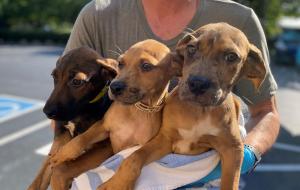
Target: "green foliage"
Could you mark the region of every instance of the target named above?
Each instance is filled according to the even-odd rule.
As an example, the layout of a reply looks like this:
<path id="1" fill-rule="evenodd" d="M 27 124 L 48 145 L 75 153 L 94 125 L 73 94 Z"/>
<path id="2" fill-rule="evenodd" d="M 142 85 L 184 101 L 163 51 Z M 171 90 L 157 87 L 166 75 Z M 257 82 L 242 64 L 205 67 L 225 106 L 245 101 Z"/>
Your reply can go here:
<path id="1" fill-rule="evenodd" d="M 284 12 L 285 15 L 288 16 L 300 16 L 300 0 L 283 0 L 282 3 L 282 8 Z"/>
<path id="2" fill-rule="evenodd" d="M 47 1 L 43 0 L 0 0 L 0 29 L 25 30 L 52 30 L 56 27 L 62 25 L 67 26 L 74 22 L 80 10 L 88 1 L 86 0 L 51 0 Z"/>
<path id="3" fill-rule="evenodd" d="M 0 31 L 29 32 L 42 32 L 69 33 L 72 26 L 79 12 L 84 5 L 91 0 L 0 0 Z M 278 33 L 277 22 L 278 18 L 283 15 L 296 16 L 300 16 L 300 0 L 236 0 L 236 1 L 253 8 L 259 17 L 268 37 L 272 37 Z"/>
<path id="4" fill-rule="evenodd" d="M 290 16 L 300 16 L 300 0 L 235 0 L 238 2 L 254 9 L 254 10 L 260 19 L 263 26 L 268 37 L 271 37 L 275 35 L 280 31 L 277 25 L 277 22 L 280 17 L 281 16 L 285 15 Z"/>
<path id="5" fill-rule="evenodd" d="M 55 42 L 57 44 L 66 44 L 67 41 L 69 36 L 69 33 L 60 33 L 54 32 L 48 31 L 50 32 L 38 31 L 14 31 L 8 30 L 2 29 L 4 30 L 0 30 L 0 40 L 1 38 L 1 37 L 5 37 L 5 41 L 9 43 L 27 42 L 32 43 L 30 42 L 37 43 L 35 42 L 42 43 L 53 43 Z"/>

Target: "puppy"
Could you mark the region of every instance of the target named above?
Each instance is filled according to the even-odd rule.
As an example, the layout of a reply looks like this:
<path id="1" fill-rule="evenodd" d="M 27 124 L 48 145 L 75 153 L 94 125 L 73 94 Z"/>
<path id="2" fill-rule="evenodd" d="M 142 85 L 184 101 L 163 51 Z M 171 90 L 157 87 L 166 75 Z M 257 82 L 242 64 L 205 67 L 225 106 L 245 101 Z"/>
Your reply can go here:
<path id="1" fill-rule="evenodd" d="M 119 57 L 118 72 L 117 76 L 110 85 L 109 94 L 111 98 L 115 100 L 105 115 L 103 120 L 98 121 L 84 133 L 77 136 L 59 150 L 57 154 L 53 157 L 51 161 L 54 166 L 61 163 L 78 157 L 86 148 L 95 143 L 106 139 L 109 137 L 111 141 L 114 153 L 116 153 L 124 149 L 137 145 L 143 145 L 157 134 L 161 124 L 162 110 L 167 94 L 168 82 L 171 76 L 177 75 L 172 73 L 172 69 L 168 68 L 170 72 L 166 74 L 162 74 L 164 70 L 167 70 L 167 62 L 163 61 L 170 52 L 166 46 L 153 40 L 146 40 L 133 45 L 129 50 Z M 174 67 L 174 71 L 179 70 Z"/>
<path id="2" fill-rule="evenodd" d="M 116 76 L 116 70 L 112 67 L 117 61 L 109 59 L 104 59 L 97 54 L 94 50 L 84 47 L 72 50 L 59 59 L 52 73 L 54 81 L 54 88 L 43 110 L 49 119 L 55 120 L 54 139 L 49 155 L 54 154 L 60 147 L 68 142 L 74 137 L 84 132 L 94 123 L 102 118 L 104 114 L 110 106 L 112 102 L 108 97 L 107 91 L 109 82 Z M 51 170 L 48 156 L 38 174 L 28 189 L 31 190 L 47 190 L 51 178 L 51 185 L 53 190 L 64 189 L 68 189 L 72 179 L 87 170 L 95 167 L 113 154 L 109 140 L 104 142 L 97 144 L 82 156 L 76 160 L 63 164 Z"/>
<path id="3" fill-rule="evenodd" d="M 257 90 L 265 77 L 266 71 L 263 59 L 259 50 L 254 45 L 250 44 L 245 35 L 238 29 L 224 23 L 204 25 L 192 34 L 185 37 L 177 44 L 176 53 L 175 55 L 183 60 L 182 77 L 179 84 L 178 91 L 168 98 L 163 113 L 163 120 L 161 128 L 157 136 L 147 143 L 140 149 L 135 152 L 124 161 L 116 173 L 109 181 L 102 185 L 101 190 L 106 189 L 112 190 L 127 189 L 134 189 L 134 184 L 140 173 L 143 166 L 164 156 L 172 152 L 182 154 L 198 154 L 212 148 L 219 152 L 222 166 L 221 185 L 222 190 L 238 189 L 241 165 L 243 158 L 243 143 L 241 139 L 238 124 L 238 119 L 240 110 L 238 101 L 230 92 L 239 79 L 243 78 L 247 78 L 251 80 Z M 161 75 L 168 73 L 168 70 L 164 70 Z"/>

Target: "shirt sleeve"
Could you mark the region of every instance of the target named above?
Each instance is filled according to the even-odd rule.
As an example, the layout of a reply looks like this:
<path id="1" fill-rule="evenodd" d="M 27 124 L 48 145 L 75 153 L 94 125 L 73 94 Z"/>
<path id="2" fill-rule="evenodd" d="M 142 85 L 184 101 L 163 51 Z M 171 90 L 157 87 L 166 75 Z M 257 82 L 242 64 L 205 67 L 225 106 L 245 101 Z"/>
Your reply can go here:
<path id="1" fill-rule="evenodd" d="M 247 105 L 250 105 L 258 103 L 268 99 L 273 95 L 274 95 L 277 89 L 277 85 L 271 72 L 270 67 L 270 58 L 265 35 L 262 27 L 258 18 L 252 9 L 246 21 L 242 30 L 248 38 L 249 41 L 261 50 L 266 65 L 267 71 L 267 75 L 260 88 L 259 91 L 256 91 L 250 80 L 243 79 L 238 83 L 234 89 L 234 93 L 238 95 Z"/>
<path id="2" fill-rule="evenodd" d="M 93 49 L 96 49 L 95 43 L 96 29 L 96 25 L 95 27 L 96 21 L 96 12 L 95 3 L 96 2 L 92 1 L 86 5 L 81 11 L 78 16 L 73 27 L 69 38 L 66 46 L 64 52 L 65 53 L 70 50 L 73 49 L 80 47 L 85 46 L 89 47 Z"/>

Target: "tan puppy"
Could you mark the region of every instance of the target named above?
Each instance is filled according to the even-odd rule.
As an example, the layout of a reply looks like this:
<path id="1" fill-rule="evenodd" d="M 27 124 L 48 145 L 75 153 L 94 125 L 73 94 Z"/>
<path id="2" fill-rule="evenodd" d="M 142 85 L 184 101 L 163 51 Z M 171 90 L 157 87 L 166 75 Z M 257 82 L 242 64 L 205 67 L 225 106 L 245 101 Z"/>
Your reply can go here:
<path id="1" fill-rule="evenodd" d="M 241 139 L 238 124 L 239 111 L 240 111 L 238 102 L 231 93 L 232 88 L 240 78 L 245 77 L 253 81 L 256 88 L 258 88 L 265 77 L 266 71 L 260 51 L 253 45 L 249 43 L 245 35 L 239 30 L 225 23 L 219 23 L 217 24 L 210 24 L 202 27 L 192 34 L 187 36 L 180 41 L 177 46 L 177 56 L 184 59 L 182 75 L 177 93 L 169 98 L 163 112 L 163 123 L 158 135 L 134 153 L 123 162 L 118 171 L 109 181 L 102 185 L 100 189 L 119 190 L 134 189 L 134 184 L 140 173 L 143 166 L 164 156 L 172 152 L 183 154 L 198 154 L 210 148 L 216 149 L 220 153 L 222 167 L 221 186 L 221 190 L 237 190 L 239 181 L 241 164 L 243 157 L 243 143 Z M 169 72 L 167 70 L 160 75 L 162 75 Z"/>
<path id="2" fill-rule="evenodd" d="M 169 50 L 166 46 L 153 40 L 146 40 L 133 45 L 129 50 L 119 57 L 119 72 L 117 76 L 111 83 L 109 93 L 110 97 L 115 100 L 105 115 L 103 120 L 99 121 L 92 126 L 84 133 L 77 136 L 64 146 L 60 150 L 51 160 L 53 166 L 68 160 L 72 160 L 82 154 L 86 148 L 95 143 L 107 139 L 109 136 L 115 153 L 132 146 L 137 145 L 143 145 L 157 134 L 161 124 L 162 110 L 167 92 L 168 82 L 170 77 L 176 75 L 171 68 L 167 69 L 170 71 L 168 74 L 162 75 L 169 65 L 162 61 L 168 58 Z M 180 70 L 174 67 L 174 71 Z"/>

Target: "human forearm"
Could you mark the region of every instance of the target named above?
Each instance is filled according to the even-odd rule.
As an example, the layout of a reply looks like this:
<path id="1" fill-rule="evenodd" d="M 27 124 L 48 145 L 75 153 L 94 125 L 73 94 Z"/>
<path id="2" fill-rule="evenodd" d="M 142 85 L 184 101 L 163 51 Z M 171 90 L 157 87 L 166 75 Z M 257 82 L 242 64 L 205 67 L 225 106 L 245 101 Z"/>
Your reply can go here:
<path id="1" fill-rule="evenodd" d="M 257 149 L 262 154 L 272 147 L 278 135 L 280 127 L 279 115 L 277 111 L 275 98 L 273 95 L 270 99 L 257 105 L 250 107 L 249 108 L 250 113 L 251 115 L 250 119 L 246 125 L 248 126 L 246 127 L 251 129 L 247 136 L 245 140 L 245 144 L 247 144 L 251 145 Z"/>

